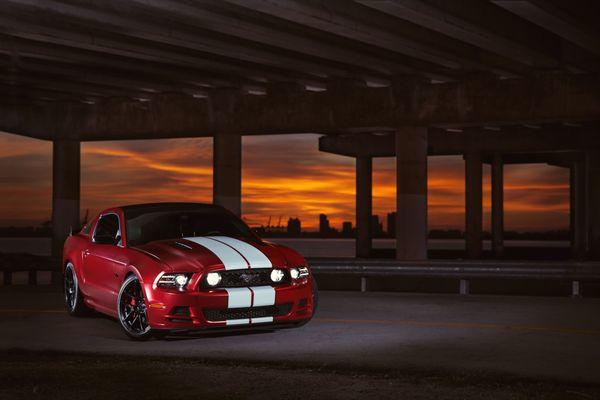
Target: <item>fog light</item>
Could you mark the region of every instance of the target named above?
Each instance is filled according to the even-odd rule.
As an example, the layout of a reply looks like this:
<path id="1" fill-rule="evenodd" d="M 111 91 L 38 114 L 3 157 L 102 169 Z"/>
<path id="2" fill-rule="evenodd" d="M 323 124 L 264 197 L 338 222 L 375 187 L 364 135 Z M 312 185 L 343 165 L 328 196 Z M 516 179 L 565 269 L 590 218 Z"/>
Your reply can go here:
<path id="1" fill-rule="evenodd" d="M 278 269 L 273 269 L 270 275 L 272 281 L 275 282 L 280 282 L 282 281 L 284 277 L 284 273 L 282 270 Z"/>
<path id="2" fill-rule="evenodd" d="M 210 286 L 215 286 L 219 284 L 221 280 L 222 279 L 220 274 L 217 272 L 212 272 L 207 274 L 206 281 Z"/>
<path id="3" fill-rule="evenodd" d="M 294 279 L 298 279 L 298 278 L 300 274 L 299 270 L 296 268 L 291 268 L 290 270 L 290 274 L 293 280 Z"/>

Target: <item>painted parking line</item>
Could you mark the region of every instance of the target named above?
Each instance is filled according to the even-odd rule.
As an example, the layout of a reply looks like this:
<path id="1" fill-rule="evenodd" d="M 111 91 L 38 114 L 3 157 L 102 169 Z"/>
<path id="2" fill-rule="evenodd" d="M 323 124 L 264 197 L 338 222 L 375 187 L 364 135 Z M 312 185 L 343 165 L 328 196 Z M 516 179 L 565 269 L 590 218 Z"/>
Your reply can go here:
<path id="1" fill-rule="evenodd" d="M 359 319 L 314 318 L 316 322 L 352 324 L 377 325 L 401 325 L 432 328 L 476 329 L 503 330 L 507 331 L 530 332 L 558 333 L 571 334 L 596 335 L 600 336 L 600 330 L 562 327 L 542 326 L 516 325 L 511 325 L 487 323 L 473 323 L 451 322 L 422 321 L 406 320 L 381 320 Z"/>

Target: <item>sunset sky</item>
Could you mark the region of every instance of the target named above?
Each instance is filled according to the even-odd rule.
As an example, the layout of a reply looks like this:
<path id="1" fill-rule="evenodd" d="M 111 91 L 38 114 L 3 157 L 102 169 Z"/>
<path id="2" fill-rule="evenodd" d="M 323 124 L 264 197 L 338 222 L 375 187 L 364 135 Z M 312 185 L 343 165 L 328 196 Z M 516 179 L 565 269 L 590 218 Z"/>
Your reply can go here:
<path id="1" fill-rule="evenodd" d="M 243 137 L 243 217 L 251 226 L 266 224 L 271 215 L 275 224 L 281 215 L 283 225 L 289 217 L 300 217 L 304 229 L 310 230 L 318 227 L 318 213 L 328 214 L 333 226 L 340 228 L 342 221 L 354 221 L 354 159 L 318 152 L 317 135 L 298 135 Z M 143 202 L 176 201 L 210 202 L 212 198 L 212 138 L 82 143 L 82 216 L 88 208 L 92 214 L 106 207 Z M 50 218 L 51 209 L 52 143 L 0 133 L 0 226 L 37 224 Z M 505 184 L 506 230 L 540 230 L 568 228 L 568 169 L 540 165 L 506 166 Z M 464 228 L 464 165 L 461 157 L 429 157 L 429 228 Z M 374 212 L 382 218 L 395 207 L 395 159 L 385 158 L 374 161 Z M 484 166 L 484 226 L 489 227 L 489 166 Z"/>

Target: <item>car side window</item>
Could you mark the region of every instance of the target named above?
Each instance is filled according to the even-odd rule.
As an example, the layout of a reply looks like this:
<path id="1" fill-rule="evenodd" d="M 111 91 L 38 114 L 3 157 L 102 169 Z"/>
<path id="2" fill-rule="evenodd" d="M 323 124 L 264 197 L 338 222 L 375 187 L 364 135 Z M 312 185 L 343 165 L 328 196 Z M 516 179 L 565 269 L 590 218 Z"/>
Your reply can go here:
<path id="1" fill-rule="evenodd" d="M 119 220 L 116 214 L 108 214 L 101 217 L 98 222 L 94 234 L 94 242 L 105 244 L 118 244 L 120 241 L 120 231 Z"/>

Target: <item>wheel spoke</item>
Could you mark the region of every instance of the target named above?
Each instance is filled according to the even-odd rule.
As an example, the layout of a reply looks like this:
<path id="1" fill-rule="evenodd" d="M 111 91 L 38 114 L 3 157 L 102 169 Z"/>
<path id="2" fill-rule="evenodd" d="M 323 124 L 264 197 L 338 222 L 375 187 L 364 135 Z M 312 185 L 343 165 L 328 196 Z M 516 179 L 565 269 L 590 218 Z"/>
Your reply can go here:
<path id="1" fill-rule="evenodd" d="M 120 309 L 121 321 L 126 330 L 133 334 L 144 334 L 148 329 L 148 324 L 142 287 L 137 280 L 133 280 L 123 289 L 119 305 Z"/>

